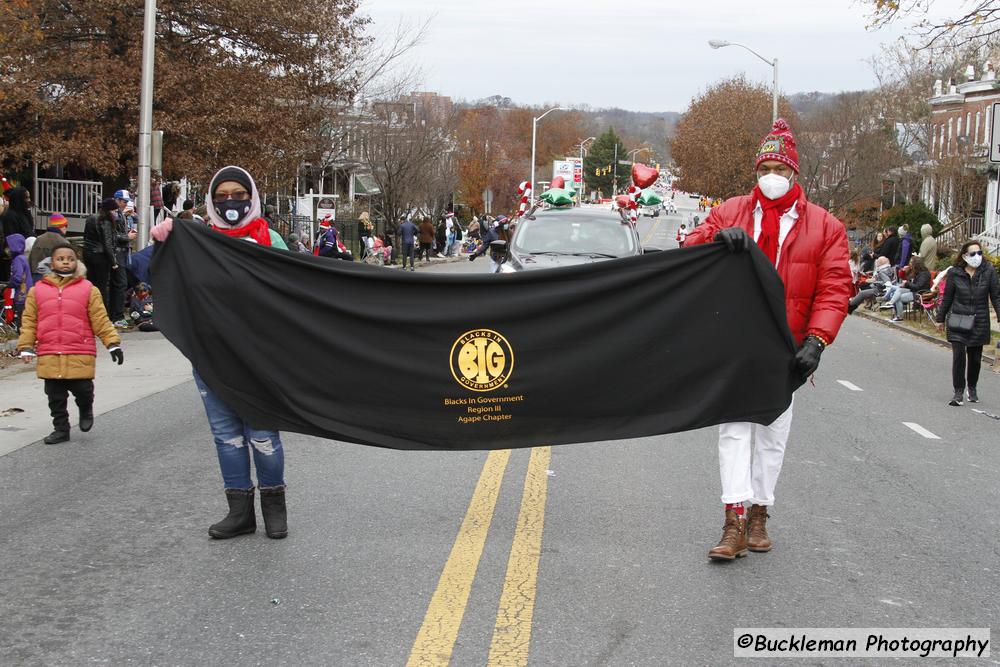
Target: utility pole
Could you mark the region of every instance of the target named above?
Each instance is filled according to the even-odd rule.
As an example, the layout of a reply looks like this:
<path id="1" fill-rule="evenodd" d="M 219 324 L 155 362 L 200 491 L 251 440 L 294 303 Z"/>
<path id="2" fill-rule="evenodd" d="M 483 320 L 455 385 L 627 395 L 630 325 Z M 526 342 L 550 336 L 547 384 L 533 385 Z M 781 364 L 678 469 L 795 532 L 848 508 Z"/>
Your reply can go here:
<path id="1" fill-rule="evenodd" d="M 156 0 L 145 0 L 142 57 L 140 105 L 139 154 L 139 165 L 137 203 L 139 215 L 138 244 L 140 249 L 149 244 L 149 232 L 152 226 L 151 189 L 152 100 L 153 94 L 155 33 L 156 27 Z"/>

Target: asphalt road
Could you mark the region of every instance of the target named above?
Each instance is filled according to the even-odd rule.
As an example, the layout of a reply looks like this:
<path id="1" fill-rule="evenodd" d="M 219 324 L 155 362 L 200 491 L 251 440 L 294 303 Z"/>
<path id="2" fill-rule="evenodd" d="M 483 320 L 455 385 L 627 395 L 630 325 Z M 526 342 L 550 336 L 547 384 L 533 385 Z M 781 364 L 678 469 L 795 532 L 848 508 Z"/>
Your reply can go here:
<path id="1" fill-rule="evenodd" d="M 92 432 L 60 447 L 36 443 L 0 457 L 1 663 L 20 665 L 379 665 L 446 664 L 461 665 L 514 664 L 527 653 L 531 665 L 742 665 L 733 656 L 733 627 L 996 627 L 1000 602 L 998 528 L 999 420 L 948 405 L 950 351 L 859 318 L 850 318 L 836 344 L 825 353 L 815 384 L 797 392 L 794 424 L 770 524 L 775 550 L 720 566 L 705 558 L 721 529 L 715 429 L 630 441 L 516 451 L 509 454 L 395 452 L 289 434 L 285 437 L 291 535 L 277 542 L 258 534 L 227 541 L 208 540 L 206 528 L 223 515 L 224 500 L 210 435 L 194 384 L 189 382 L 103 414 Z M 980 384 L 981 409 L 1000 416 L 1000 376 L 986 368 Z M 644 234 L 674 233 L 676 222 L 666 219 Z M 451 271 L 476 270 L 479 264 L 461 261 L 436 268 Z M 847 661 L 801 659 L 796 665 L 851 664 Z M 724 363 L 725 350 L 691 350 Z"/>

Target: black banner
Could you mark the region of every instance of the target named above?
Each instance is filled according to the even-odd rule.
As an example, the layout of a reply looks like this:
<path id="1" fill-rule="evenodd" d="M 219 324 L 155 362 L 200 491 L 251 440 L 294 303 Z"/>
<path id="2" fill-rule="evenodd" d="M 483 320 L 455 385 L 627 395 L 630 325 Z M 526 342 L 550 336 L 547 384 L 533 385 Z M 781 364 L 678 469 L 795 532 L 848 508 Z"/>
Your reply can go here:
<path id="1" fill-rule="evenodd" d="M 154 254 L 155 323 L 191 362 L 210 388 L 255 427 L 296 432 L 367 445 L 405 449 L 494 449 L 621 439 L 682 431 L 730 421 L 769 423 L 786 409 L 800 381 L 789 371 L 796 348 L 787 328 L 781 280 L 759 249 L 731 256 L 720 243 L 580 266 L 502 275 L 409 273 L 266 248 L 219 234 L 194 223 L 175 221 L 172 235 Z"/>

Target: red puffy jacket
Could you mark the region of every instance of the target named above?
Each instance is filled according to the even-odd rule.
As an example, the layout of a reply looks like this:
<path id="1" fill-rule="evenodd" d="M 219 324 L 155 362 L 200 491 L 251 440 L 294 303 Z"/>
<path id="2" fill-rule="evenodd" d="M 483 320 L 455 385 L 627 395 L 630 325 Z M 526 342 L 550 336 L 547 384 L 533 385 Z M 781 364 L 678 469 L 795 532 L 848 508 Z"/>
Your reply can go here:
<path id="1" fill-rule="evenodd" d="M 777 271 L 784 284 L 787 321 L 790 330 L 798 345 L 809 335 L 814 333 L 829 344 L 833 342 L 845 318 L 852 289 L 852 276 L 849 266 L 849 247 L 844 225 L 826 210 L 807 201 L 804 192 L 796 204 L 800 216 L 781 245 Z M 754 238 L 754 204 L 751 196 L 739 196 L 728 200 L 711 210 L 704 224 L 698 226 L 687 235 L 685 247 L 711 242 L 720 229 L 737 226 L 743 228 L 750 238 Z"/>

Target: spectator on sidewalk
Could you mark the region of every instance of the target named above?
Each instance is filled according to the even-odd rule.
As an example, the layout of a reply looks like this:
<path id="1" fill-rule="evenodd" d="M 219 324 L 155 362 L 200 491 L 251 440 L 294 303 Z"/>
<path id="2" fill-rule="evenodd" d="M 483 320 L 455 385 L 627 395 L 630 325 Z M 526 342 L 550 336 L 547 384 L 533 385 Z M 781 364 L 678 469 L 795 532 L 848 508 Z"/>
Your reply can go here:
<path id="1" fill-rule="evenodd" d="M 892 228 L 886 228 L 884 241 L 879 248 L 878 256 L 888 258 L 890 266 L 896 266 L 899 264 L 900 244 L 900 240 Z"/>
<path id="2" fill-rule="evenodd" d="M 6 250 L 6 237 L 13 234 L 20 234 L 25 238 L 35 236 L 34 221 L 31 212 L 31 199 L 30 192 L 24 187 L 18 186 L 10 189 L 4 195 L 6 206 L 0 217 L 0 282 L 7 280 L 10 270 L 10 258 Z"/>
<path id="3" fill-rule="evenodd" d="M 850 299 L 848 306 L 848 314 L 852 313 L 867 299 L 876 297 L 879 293 L 888 294 L 888 290 L 895 281 L 895 274 L 888 258 L 881 256 L 875 262 L 875 268 L 874 273 L 866 288 L 859 291 L 855 296 Z"/>
<path id="4" fill-rule="evenodd" d="M 27 295 L 34 283 L 25 252 L 26 242 L 24 236 L 20 234 L 13 234 L 6 237 L 6 243 L 11 259 L 11 266 L 9 279 L 6 287 L 13 290 L 12 303 L 14 314 L 14 327 L 18 327 L 24 307 Z"/>
<path id="5" fill-rule="evenodd" d="M 110 293 L 110 278 L 113 270 L 118 270 L 114 244 L 115 228 L 115 220 L 118 208 L 116 201 L 111 197 L 102 201 L 99 213 L 88 217 L 85 225 L 83 241 L 83 258 L 88 270 L 88 278 L 98 289 L 101 294 L 107 311 L 111 312 Z"/>
<path id="6" fill-rule="evenodd" d="M 85 432 L 90 430 L 94 421 L 93 409 L 96 356 L 95 338 L 99 338 L 119 365 L 123 363 L 121 340 L 108 318 L 99 290 L 86 277 L 86 268 L 77 258 L 74 249 L 67 247 L 56 247 L 51 257 L 51 271 L 27 295 L 17 347 L 21 358 L 27 363 L 37 358 L 37 376 L 43 380 L 52 418 L 54 431 L 44 439 L 45 444 L 56 444 L 70 440 L 70 426 L 67 406 L 68 396 L 72 392 L 79 410 L 79 429 Z"/>
<path id="7" fill-rule="evenodd" d="M 309 254 L 308 250 L 300 240 L 300 237 L 298 233 L 293 232 L 289 234 L 287 242 L 288 249 L 293 252 L 304 253 Z"/>
<path id="8" fill-rule="evenodd" d="M 6 192 L 5 196 L 9 202 L 7 208 L 0 218 L 4 237 L 14 234 L 20 234 L 26 238 L 35 235 L 35 226 L 33 217 L 31 212 L 32 204 L 30 192 L 25 187 L 16 186 Z"/>
<path id="9" fill-rule="evenodd" d="M 420 255 L 424 256 L 423 257 L 426 264 L 430 261 L 431 253 L 434 245 L 435 235 L 434 226 L 429 217 L 425 217 L 421 222 L 419 229 Z"/>
<path id="10" fill-rule="evenodd" d="M 209 535 L 216 539 L 226 539 L 255 532 L 254 484 L 251 475 L 251 452 L 261 493 L 261 509 L 268 538 L 280 539 L 287 536 L 284 470 L 284 454 L 280 433 L 256 428 L 238 414 L 207 386 L 195 368 L 193 372 L 195 383 L 200 392 L 215 444 L 229 511 L 226 517 L 209 528 Z M 239 166 L 228 166 L 218 171 L 212 179 L 206 203 L 211 229 L 231 237 L 243 239 L 265 246 L 287 249 L 283 240 L 262 218 L 260 196 L 251 175 Z M 150 231 L 154 241 L 168 243 L 174 220 L 166 219 Z"/>
<path id="11" fill-rule="evenodd" d="M 944 295 L 937 313 L 937 329 L 943 329 L 947 321 L 947 340 L 951 343 L 953 356 L 952 372 L 954 395 L 948 405 L 961 406 L 967 389 L 969 402 L 974 403 L 979 401 L 977 390 L 983 347 L 991 341 L 991 322 L 989 307 L 991 302 L 996 313 L 1000 318 L 1000 285 L 996 271 L 988 261 L 984 261 L 983 249 L 977 241 L 967 241 L 956 256 L 948 275 Z M 957 321 L 963 316 L 972 316 L 971 328 L 966 329 L 963 322 Z"/>
<path id="12" fill-rule="evenodd" d="M 454 213 L 450 212 L 447 212 L 444 217 L 445 234 L 444 249 L 444 256 L 448 257 L 452 255 L 453 246 L 455 242 L 455 224 Z"/>
<path id="13" fill-rule="evenodd" d="M 410 270 L 414 272 L 414 247 L 420 232 L 417 226 L 408 217 L 399 228 L 402 244 L 402 269 L 406 271 L 407 259 L 409 259 L 410 266 Z"/>
<path id="14" fill-rule="evenodd" d="M 193 201 L 188 199 L 183 201 L 182 206 L 182 211 L 177 215 L 177 219 L 183 219 L 192 220 L 204 224 L 205 220 L 194 212 L 195 204 Z"/>
<path id="15" fill-rule="evenodd" d="M 933 270 L 937 261 L 937 240 L 932 234 L 932 226 L 929 224 L 923 224 L 921 228 L 922 241 L 919 250 L 919 255 L 922 259 L 926 268 Z"/>
<path id="16" fill-rule="evenodd" d="M 872 250 L 874 258 L 881 256 L 881 248 L 884 243 L 885 239 L 885 235 L 884 231 L 878 231 L 875 237 Z"/>
<path id="17" fill-rule="evenodd" d="M 899 260 L 897 264 L 900 269 L 908 266 L 912 255 L 914 246 L 913 242 L 913 238 L 909 230 L 907 225 L 901 225 L 897 230 L 900 240 L 900 251 Z"/>
<path id="18" fill-rule="evenodd" d="M 857 248 L 851 250 L 848 263 L 852 274 L 852 282 L 856 284 L 859 278 L 860 272 L 860 254 Z"/>
<path id="19" fill-rule="evenodd" d="M 437 225 L 435 237 L 436 249 L 437 256 L 444 256 L 447 246 L 447 231 L 445 221 L 441 220 Z"/>
<path id="20" fill-rule="evenodd" d="M 52 251 L 57 247 L 69 247 L 70 245 L 65 236 L 68 223 L 67 219 L 60 213 L 52 213 L 49 218 L 48 225 L 46 232 L 37 237 L 28 256 L 27 261 L 31 271 L 34 282 L 40 280 L 41 276 L 37 271 L 38 264 L 47 257 L 51 257 Z"/>
<path id="21" fill-rule="evenodd" d="M 159 175 L 155 173 L 151 175 L 150 186 L 150 205 L 153 210 L 153 219 L 154 223 L 158 220 L 161 212 L 164 207 L 164 201 L 162 195 L 162 180 Z"/>
<path id="22" fill-rule="evenodd" d="M 116 328 L 127 328 L 130 324 L 125 318 L 125 293 L 128 283 L 127 268 L 129 264 L 132 243 L 136 236 L 137 220 L 131 207 L 131 197 L 127 190 L 118 190 L 114 197 L 118 208 L 118 212 L 112 212 L 114 257 L 109 276 L 109 316 Z"/>
<path id="23" fill-rule="evenodd" d="M 315 244 L 318 256 L 334 259 L 341 259 L 349 261 L 353 261 L 353 257 L 343 251 L 339 238 L 339 233 L 336 226 L 329 216 L 320 221 L 320 233 Z"/>
<path id="24" fill-rule="evenodd" d="M 930 271 L 924 266 L 922 258 L 918 256 L 913 256 L 907 270 L 907 278 L 893 293 L 888 302 L 894 307 L 894 315 L 892 321 L 902 321 L 905 304 L 914 302 L 918 294 L 930 290 L 931 282 Z"/>

